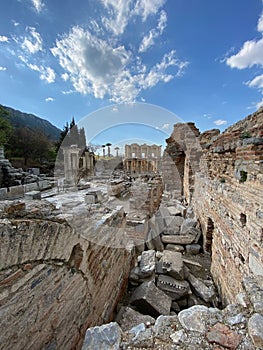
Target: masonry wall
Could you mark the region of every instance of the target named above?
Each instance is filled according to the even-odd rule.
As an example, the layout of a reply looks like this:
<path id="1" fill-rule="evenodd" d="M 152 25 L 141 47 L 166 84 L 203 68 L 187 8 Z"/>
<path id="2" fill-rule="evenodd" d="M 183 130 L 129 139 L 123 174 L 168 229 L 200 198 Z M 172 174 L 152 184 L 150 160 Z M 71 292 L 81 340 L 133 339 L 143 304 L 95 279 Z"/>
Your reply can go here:
<path id="1" fill-rule="evenodd" d="M 200 164 L 200 170 L 195 177 L 195 189 L 193 199 L 194 210 L 202 226 L 204 237 L 204 249 L 212 252 L 212 274 L 223 298 L 224 303 L 234 301 L 236 296 L 242 289 L 242 278 L 247 275 L 263 275 L 263 149 L 263 112 L 259 111 L 239 122 L 228 129 L 211 142 L 208 138 L 206 143 L 202 142 L 202 134 L 200 140 L 204 149 Z"/>
<path id="2" fill-rule="evenodd" d="M 98 241 L 91 241 L 77 232 L 61 217 L 55 214 L 54 206 L 44 201 L 40 202 L 32 202 L 16 204 L 9 202 L 1 202 L 0 207 L 1 218 L 0 227 L 0 349 L 10 350 L 35 349 L 80 349 L 86 328 L 106 322 L 110 320 L 114 309 L 126 286 L 132 258 L 132 248 L 115 248 L 114 236 L 106 237 L 104 231 L 104 243 L 106 238 L 108 243 L 100 245 Z"/>

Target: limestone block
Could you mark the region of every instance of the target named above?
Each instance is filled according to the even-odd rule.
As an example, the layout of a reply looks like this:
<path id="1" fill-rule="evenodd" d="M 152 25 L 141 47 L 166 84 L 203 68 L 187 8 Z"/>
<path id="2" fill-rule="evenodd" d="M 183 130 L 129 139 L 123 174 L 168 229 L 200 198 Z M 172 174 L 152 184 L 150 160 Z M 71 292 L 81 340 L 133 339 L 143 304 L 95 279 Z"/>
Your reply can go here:
<path id="1" fill-rule="evenodd" d="M 98 326 L 90 328 L 86 331 L 84 342 L 81 350 L 118 350 L 120 345 L 121 339 L 121 330 L 119 326 L 116 322 L 111 322 L 111 323 L 103 325 L 99 327 Z"/>
<path id="2" fill-rule="evenodd" d="M 209 317 L 211 317 L 210 313 L 210 309 L 208 307 L 201 305 L 197 305 L 192 307 L 185 310 L 182 310 L 178 315 L 179 321 L 185 330 L 198 332 L 203 334 L 205 333 L 207 329 L 207 325 Z"/>
<path id="3" fill-rule="evenodd" d="M 184 247 L 182 245 L 168 244 L 167 244 L 165 248 L 165 250 L 168 250 L 178 252 L 182 252 L 184 251 Z"/>
<path id="4" fill-rule="evenodd" d="M 201 246 L 198 244 L 189 244 L 191 245 L 186 245 L 186 252 L 194 255 L 198 254 L 200 252 Z"/>
<path id="5" fill-rule="evenodd" d="M 255 346 L 256 347 L 261 349 L 262 347 L 263 349 L 263 316 L 257 313 L 256 313 L 249 319 L 248 324 L 248 332 Z"/>
<path id="6" fill-rule="evenodd" d="M 41 192 L 39 191 L 33 191 L 25 193 L 25 199 L 34 200 L 40 200 L 41 198 Z"/>
<path id="7" fill-rule="evenodd" d="M 198 296 L 204 300 L 206 302 L 210 302 L 215 296 L 215 292 L 213 288 L 212 287 L 208 287 L 203 283 L 201 279 L 197 278 L 193 275 L 190 273 L 187 279 L 188 279 L 189 282 L 193 290 L 196 294 Z"/>
<path id="8" fill-rule="evenodd" d="M 6 199 L 7 195 L 7 188 L 0 188 L 0 200 L 2 200 Z"/>
<path id="9" fill-rule="evenodd" d="M 172 301 L 172 299 L 161 290 L 156 287 L 153 281 L 149 282 L 143 282 L 140 286 L 136 288 L 130 300 L 131 304 L 137 307 L 137 308 L 141 313 L 150 315 L 154 317 L 161 315 L 169 315 Z"/>
<path id="10" fill-rule="evenodd" d="M 180 245 L 190 244 L 194 242 L 196 236 L 190 234 L 188 235 L 162 235 L 162 237 L 161 238 L 163 243 L 171 244 L 175 244 Z"/>
<path id="11" fill-rule="evenodd" d="M 162 265 L 163 270 L 168 274 L 176 279 L 183 280 L 185 277 L 185 272 L 182 258 L 182 254 L 180 252 L 176 252 L 167 250 L 164 250 L 163 255 L 161 259 Z"/>
<path id="12" fill-rule="evenodd" d="M 262 262 L 258 259 L 257 258 L 257 257 L 250 253 L 249 256 L 249 266 L 254 275 L 258 275 L 263 276 L 263 266 Z"/>
<path id="13" fill-rule="evenodd" d="M 140 270 L 144 277 L 151 276 L 153 273 L 155 269 L 155 254 L 156 254 L 154 250 L 148 250 L 143 252 L 142 252 L 140 264 Z"/>
<path id="14" fill-rule="evenodd" d="M 183 297 L 184 296 L 188 295 L 190 289 L 189 284 L 187 281 L 177 280 L 172 277 L 165 275 L 159 275 L 158 278 L 157 283 L 157 287 L 164 291 L 169 293 L 173 300 L 177 300 Z"/>
<path id="15" fill-rule="evenodd" d="M 187 218 L 187 219 L 183 221 L 181 228 L 180 234 L 183 235 L 190 233 L 192 233 L 192 229 L 196 227 L 197 223 L 198 222 L 194 219 Z"/>
<path id="16" fill-rule="evenodd" d="M 154 324 L 156 320 L 152 317 L 148 315 L 144 315 L 138 312 L 127 306 L 122 306 L 116 317 L 116 321 L 124 332 L 129 330 L 134 327 L 142 323 L 146 325 Z"/>

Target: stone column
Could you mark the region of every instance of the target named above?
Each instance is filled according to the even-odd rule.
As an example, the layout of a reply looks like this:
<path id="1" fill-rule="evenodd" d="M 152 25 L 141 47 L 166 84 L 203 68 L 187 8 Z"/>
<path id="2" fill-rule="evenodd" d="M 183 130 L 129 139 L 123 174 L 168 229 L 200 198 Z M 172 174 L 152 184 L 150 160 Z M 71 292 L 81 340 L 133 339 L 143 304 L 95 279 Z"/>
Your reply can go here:
<path id="1" fill-rule="evenodd" d="M 69 147 L 63 148 L 64 160 L 65 185 L 76 185 L 77 181 L 77 177 L 79 169 L 79 155 L 80 149 L 75 145 L 73 145 Z"/>

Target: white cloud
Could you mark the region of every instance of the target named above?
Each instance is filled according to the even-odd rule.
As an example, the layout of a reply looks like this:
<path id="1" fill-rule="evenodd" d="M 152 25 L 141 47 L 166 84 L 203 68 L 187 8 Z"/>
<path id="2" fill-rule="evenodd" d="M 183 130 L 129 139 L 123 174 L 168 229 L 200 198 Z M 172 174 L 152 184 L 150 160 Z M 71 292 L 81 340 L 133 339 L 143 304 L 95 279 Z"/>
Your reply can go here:
<path id="1" fill-rule="evenodd" d="M 70 90 L 66 91 L 62 91 L 63 96 L 64 95 L 68 95 L 71 94 L 75 92 L 74 90 Z"/>
<path id="2" fill-rule="evenodd" d="M 104 6 L 108 11 L 108 16 L 102 18 L 102 21 L 107 30 L 111 32 L 116 35 L 119 35 L 123 33 L 129 21 L 131 14 L 130 5 L 131 7 L 132 1 L 133 0 L 101 0 L 101 1 Z"/>
<path id="3" fill-rule="evenodd" d="M 24 56 L 19 56 L 19 58 L 22 62 L 26 64 L 26 66 L 30 68 L 31 70 L 36 71 L 40 73 L 40 79 L 45 81 L 48 83 L 52 83 L 55 81 L 56 75 L 54 70 L 50 67 L 45 67 L 41 65 L 40 66 L 28 62 L 27 58 L 23 57 Z"/>
<path id="4" fill-rule="evenodd" d="M 256 104 L 256 108 L 259 109 L 261 107 L 263 107 L 263 97 L 261 101 L 260 101 Z"/>
<path id="5" fill-rule="evenodd" d="M 165 4 L 166 0 L 137 0 L 133 13 L 142 17 L 144 22 L 148 17 L 148 16 L 157 14 L 160 8 Z"/>
<path id="6" fill-rule="evenodd" d="M 69 75 L 67 73 L 63 73 L 61 76 L 61 78 L 65 81 L 67 81 L 69 79 Z"/>
<path id="7" fill-rule="evenodd" d="M 20 25 L 20 23 L 15 20 L 12 20 L 13 25 L 16 27 Z"/>
<path id="8" fill-rule="evenodd" d="M 55 99 L 51 97 L 49 97 L 44 100 L 47 102 L 53 102 Z"/>
<path id="9" fill-rule="evenodd" d="M 7 68 L 2 66 L 0 66 L 0 71 L 6 71 Z"/>
<path id="10" fill-rule="evenodd" d="M 244 42 L 243 46 L 237 54 L 231 56 L 225 60 L 226 64 L 232 68 L 243 69 L 250 68 L 254 66 L 261 68 L 263 67 L 263 37 L 258 40 L 251 40 Z M 257 76 L 250 81 L 246 82 L 246 86 L 247 85 L 252 88 L 260 88 L 263 94 L 263 74 Z M 258 19 L 257 28 L 258 32 L 263 33 L 263 12 Z M 262 106 L 262 101 L 255 104 L 258 108 Z"/>
<path id="11" fill-rule="evenodd" d="M 226 60 L 227 65 L 228 65 L 232 68 L 234 68 L 243 69 L 252 67 L 254 65 L 258 65 L 263 67 L 263 38 L 258 41 L 253 40 L 245 42 L 242 48 L 237 54 L 230 57 Z"/>
<path id="12" fill-rule="evenodd" d="M 154 40 L 160 36 L 165 28 L 167 23 L 167 16 L 165 12 L 162 9 L 158 23 L 157 28 L 150 30 L 149 34 L 144 37 L 139 48 L 139 52 L 145 52 L 150 46 L 154 45 Z"/>
<path id="13" fill-rule="evenodd" d="M 38 14 L 39 13 L 41 12 L 41 11 L 44 7 L 44 2 L 43 4 L 42 0 L 31 0 L 32 4 L 33 4 L 34 8 Z"/>
<path id="14" fill-rule="evenodd" d="M 214 120 L 214 124 L 218 126 L 225 125 L 228 123 L 226 122 L 228 121 L 219 119 L 215 121 Z"/>
<path id="15" fill-rule="evenodd" d="M 8 37 L 0 35 L 0 42 L 9 42 L 9 41 Z"/>
<path id="16" fill-rule="evenodd" d="M 169 123 L 166 123 L 162 125 L 160 129 L 165 130 L 169 129 L 170 125 Z"/>
<path id="17" fill-rule="evenodd" d="M 250 87 L 263 88 L 263 74 L 262 74 L 258 76 L 257 76 L 252 80 L 247 82 L 246 84 Z"/>
<path id="18" fill-rule="evenodd" d="M 65 71 L 66 75 L 73 85 L 75 90 L 83 94 L 92 94 L 97 98 L 103 98 L 107 95 L 111 101 L 118 102 L 133 102 L 142 90 L 148 89 L 154 86 L 160 82 L 168 82 L 176 76 L 181 75 L 188 62 L 181 61 L 176 58 L 175 51 L 165 54 L 161 62 L 152 67 L 146 67 L 135 57 L 131 51 L 126 50 L 124 46 L 114 45 L 93 35 L 89 32 L 79 27 L 73 27 L 70 33 L 61 39 L 56 41 L 56 46 L 50 49 L 54 56 L 58 58 L 60 64 Z M 173 66 L 173 70 L 168 74 L 165 71 Z"/>
<path id="19" fill-rule="evenodd" d="M 110 0 L 100 0 L 100 1 L 107 11 L 107 18 L 105 15 L 102 19 L 102 22 L 107 30 L 111 32 L 117 36 L 121 35 L 125 30 L 131 18 L 135 16 L 140 16 L 144 22 L 151 15 L 156 15 L 161 7 L 164 5 L 166 0 Z"/>
<path id="20" fill-rule="evenodd" d="M 29 35 L 26 37 L 24 39 L 21 46 L 22 48 L 32 54 L 34 54 L 42 50 L 43 41 L 40 34 L 38 33 L 34 27 L 29 27 L 28 26 L 27 31 L 29 31 Z"/>
<path id="21" fill-rule="evenodd" d="M 262 13 L 258 21 L 257 29 L 259 32 L 263 32 L 263 13 Z"/>

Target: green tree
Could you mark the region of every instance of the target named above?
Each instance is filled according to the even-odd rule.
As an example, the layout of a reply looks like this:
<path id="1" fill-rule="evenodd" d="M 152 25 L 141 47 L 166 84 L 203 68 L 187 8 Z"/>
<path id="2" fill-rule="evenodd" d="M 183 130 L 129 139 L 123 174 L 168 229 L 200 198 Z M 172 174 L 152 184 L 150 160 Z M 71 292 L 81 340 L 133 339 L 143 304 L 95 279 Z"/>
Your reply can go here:
<path id="1" fill-rule="evenodd" d="M 6 119 L 9 117 L 9 113 L 0 105 L 0 146 L 4 146 L 7 142 L 11 135 L 12 134 L 13 128 L 9 121 Z"/>
<path id="2" fill-rule="evenodd" d="M 9 140 L 7 147 L 8 157 L 20 157 L 24 158 L 25 167 L 28 163 L 29 158 L 30 159 L 40 164 L 44 161 L 55 160 L 50 158 L 53 153 L 53 144 L 49 141 L 47 136 L 40 130 L 34 130 L 26 127 L 15 129 L 12 135 Z"/>

